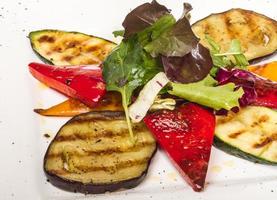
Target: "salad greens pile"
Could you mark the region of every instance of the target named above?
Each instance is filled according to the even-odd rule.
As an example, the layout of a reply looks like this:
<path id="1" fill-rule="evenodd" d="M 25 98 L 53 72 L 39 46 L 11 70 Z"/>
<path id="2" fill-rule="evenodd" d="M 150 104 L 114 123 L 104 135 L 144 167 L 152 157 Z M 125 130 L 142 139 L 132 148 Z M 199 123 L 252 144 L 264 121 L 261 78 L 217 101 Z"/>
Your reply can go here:
<path id="1" fill-rule="evenodd" d="M 123 40 L 111 53 L 106 59 L 103 64 L 103 75 L 106 85 L 108 91 L 117 91 L 121 93 L 123 107 L 125 112 L 131 138 L 134 138 L 128 108 L 131 103 L 132 96 L 134 91 L 143 86 L 159 72 L 165 72 L 166 76 L 170 80 L 168 93 L 202 105 L 218 110 L 222 108 L 228 110 L 239 105 L 238 99 L 243 95 L 243 90 L 235 88 L 235 84 L 229 83 L 222 86 L 218 86 L 218 82 L 213 78 L 220 67 L 235 67 L 244 68 L 248 63 L 241 50 L 239 41 L 234 40 L 228 52 L 222 54 L 220 48 L 208 35 L 206 38 L 211 47 L 210 51 L 199 43 L 199 39 L 194 35 L 189 22 L 189 11 L 192 9 L 190 5 L 185 3 L 183 16 L 177 21 L 165 6 L 159 4 L 154 0 L 153 2 L 144 4 L 136 8 L 127 15 L 123 23 L 124 30 L 114 32 L 114 36 L 122 36 Z M 233 55 L 233 59 L 229 57 Z"/>

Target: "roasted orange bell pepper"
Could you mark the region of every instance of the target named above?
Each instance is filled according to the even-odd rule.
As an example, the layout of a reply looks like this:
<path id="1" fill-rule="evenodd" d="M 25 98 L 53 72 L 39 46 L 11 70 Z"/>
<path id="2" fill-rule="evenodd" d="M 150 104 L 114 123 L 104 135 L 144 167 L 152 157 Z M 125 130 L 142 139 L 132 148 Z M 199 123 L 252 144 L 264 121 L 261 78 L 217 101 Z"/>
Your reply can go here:
<path id="1" fill-rule="evenodd" d="M 66 117 L 70 117 L 91 111 L 102 111 L 106 110 L 113 111 L 123 111 L 121 100 L 121 96 L 119 93 L 115 92 L 107 92 L 101 100 L 93 107 L 89 107 L 84 104 L 78 100 L 71 98 L 63 102 L 46 109 L 34 109 L 35 112 L 41 115 L 46 116 Z"/>
<path id="2" fill-rule="evenodd" d="M 275 61 L 262 65 L 254 66 L 250 66 L 248 67 L 249 71 L 253 72 L 254 73 L 270 80 L 275 81 L 277 82 L 277 61 Z"/>

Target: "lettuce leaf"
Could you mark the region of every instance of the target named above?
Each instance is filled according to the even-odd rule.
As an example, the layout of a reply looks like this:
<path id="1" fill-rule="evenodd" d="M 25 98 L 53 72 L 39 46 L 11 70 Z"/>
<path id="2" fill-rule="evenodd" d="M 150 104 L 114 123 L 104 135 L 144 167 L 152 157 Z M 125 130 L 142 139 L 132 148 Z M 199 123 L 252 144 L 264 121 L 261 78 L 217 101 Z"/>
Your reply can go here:
<path id="1" fill-rule="evenodd" d="M 192 30 L 189 22 L 185 15 L 180 19 L 169 29 L 165 31 L 158 37 L 144 47 L 144 49 L 154 57 L 156 57 L 159 55 L 175 57 L 181 57 L 191 52 L 192 49 L 198 44 L 199 40 L 194 34 Z M 188 9 L 185 6 L 184 9 Z"/>
<path id="2" fill-rule="evenodd" d="M 125 113 L 130 135 L 133 140 L 134 138 L 131 122 L 129 118 L 128 107 L 130 103 L 133 92 L 136 88 L 145 84 L 152 78 L 161 70 L 159 61 L 148 54 L 143 49 L 140 45 L 136 37 L 132 37 L 127 40 L 121 42 L 119 46 L 118 45 L 105 60 L 103 63 L 103 76 L 106 83 L 106 87 L 107 91 L 117 91 L 121 93 L 122 99 L 122 103 Z"/>
<path id="3" fill-rule="evenodd" d="M 199 81 L 205 78 L 209 73 L 213 65 L 212 60 L 210 56 L 209 50 L 207 49 L 199 43 L 191 51 L 191 52 L 186 55 L 182 57 L 168 57 L 162 56 L 162 60 L 165 72 L 168 78 L 173 82 L 186 83 L 190 83 Z"/>
<path id="4" fill-rule="evenodd" d="M 239 106 L 239 98 L 241 98 L 244 93 L 242 88 L 236 89 L 236 85 L 232 83 L 224 84 L 226 85 L 217 86 L 218 82 L 209 75 L 205 79 L 201 81 L 196 83 L 184 84 L 171 83 L 172 89 L 168 93 L 185 99 L 189 101 L 193 102 L 212 108 L 216 110 L 224 109 L 229 110 L 235 107 Z"/>
<path id="5" fill-rule="evenodd" d="M 122 25 L 124 26 L 125 31 L 124 35 L 124 39 L 127 39 L 133 35 L 141 31 L 142 31 L 152 25 L 160 18 L 165 15 L 170 13 L 170 12 L 165 6 L 161 5 L 154 0 L 150 3 L 145 3 L 139 6 L 130 12 L 126 17 Z"/>
<path id="6" fill-rule="evenodd" d="M 156 39 L 163 33 L 170 28 L 176 23 L 176 21 L 173 15 L 169 14 L 166 14 L 160 18 L 151 26 L 138 33 L 137 33 L 140 44 L 144 47 L 151 42 Z"/>
<path id="7" fill-rule="evenodd" d="M 210 36 L 206 35 L 206 39 L 210 46 L 210 51 L 214 66 L 218 67 L 235 68 L 246 69 L 249 64 L 241 49 L 241 45 L 239 40 L 235 39 L 232 40 L 228 51 L 224 53 L 221 53 L 221 48 Z"/>

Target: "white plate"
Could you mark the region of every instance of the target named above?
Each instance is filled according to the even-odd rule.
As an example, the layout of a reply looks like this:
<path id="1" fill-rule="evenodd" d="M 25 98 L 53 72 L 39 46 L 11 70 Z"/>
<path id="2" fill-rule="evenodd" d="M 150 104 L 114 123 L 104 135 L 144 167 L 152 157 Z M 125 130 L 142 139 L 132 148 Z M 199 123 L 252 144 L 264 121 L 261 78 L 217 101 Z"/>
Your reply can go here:
<path id="1" fill-rule="evenodd" d="M 107 0 L 87 0 L 77 1 L 61 0 L 57 1 L 45 0 L 25 0 L 20 1 L 0 0 L 0 7 L 0 103 L 0 186 L 0 199 L 52 199 L 62 200 L 81 199 L 142 199 L 232 199 L 236 198 L 243 199 L 277 199 L 277 168 L 255 164 L 234 157 L 213 149 L 208 173 L 206 190 L 201 193 L 195 193 L 181 178 L 162 152 L 157 153 L 150 168 L 148 176 L 143 183 L 134 189 L 102 195 L 85 195 L 65 192 L 54 187 L 46 181 L 42 168 L 42 158 L 49 143 L 59 128 L 67 119 L 41 117 L 33 113 L 32 109 L 36 107 L 47 107 L 66 98 L 45 87 L 32 78 L 27 69 L 27 64 L 32 61 L 40 61 L 31 50 L 27 36 L 30 31 L 40 29 L 50 28 L 55 29 L 74 30 L 112 39 L 112 31 L 119 29 L 125 16 L 130 10 L 143 2 L 139 0 L 119 0 L 115 1 Z M 245 1 L 241 0 L 209 1 L 191 0 L 190 2 L 194 8 L 192 12 L 192 20 L 194 21 L 214 12 L 218 12 L 236 7 L 240 7 L 256 11 L 276 19 L 277 8 L 275 0 L 263 1 L 259 0 Z M 183 0 L 159 0 L 164 4 L 171 8 L 176 17 L 181 16 Z M 42 135 L 46 133 L 50 134 L 51 138 L 47 139 Z"/>

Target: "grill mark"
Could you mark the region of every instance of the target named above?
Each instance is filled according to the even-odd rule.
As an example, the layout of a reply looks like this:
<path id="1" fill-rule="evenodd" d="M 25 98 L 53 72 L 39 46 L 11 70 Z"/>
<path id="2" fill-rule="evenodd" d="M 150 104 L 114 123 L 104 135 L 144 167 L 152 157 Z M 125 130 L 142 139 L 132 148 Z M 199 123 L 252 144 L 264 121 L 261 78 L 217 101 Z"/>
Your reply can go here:
<path id="1" fill-rule="evenodd" d="M 139 151 L 141 148 L 150 146 L 155 145 L 155 144 L 154 140 L 153 142 L 143 142 L 139 143 L 132 147 L 126 149 L 117 147 L 102 149 L 104 150 L 83 150 L 84 154 L 82 154 L 78 152 L 69 152 L 67 153 L 73 154 L 78 157 L 94 156 L 98 156 L 107 155 L 114 153 L 122 153 L 129 152 L 127 153 Z M 61 157 L 63 156 L 63 152 L 58 152 L 60 153 L 56 153 L 48 154 L 47 156 L 48 160 L 50 158 L 56 158 Z"/>
<path id="2" fill-rule="evenodd" d="M 265 115 L 263 115 L 259 117 L 258 121 L 253 122 L 251 125 L 252 128 L 257 127 L 255 126 L 260 126 L 262 124 L 260 123 L 265 123 L 266 122 L 270 119 L 269 116 Z"/>
<path id="3" fill-rule="evenodd" d="M 233 27 L 233 23 L 231 23 L 231 19 L 233 18 L 228 16 L 230 15 L 227 15 L 227 13 L 223 15 L 221 15 L 221 17 L 224 22 L 226 29 L 226 36 L 227 36 L 231 39 L 232 39 L 236 36 L 235 35 Z"/>
<path id="4" fill-rule="evenodd" d="M 226 116 L 221 116 L 217 117 L 217 124 L 222 124 L 232 121 L 236 116 L 236 114 L 232 112 L 231 112 Z"/>
<path id="5" fill-rule="evenodd" d="M 272 142 L 271 138 L 267 137 L 269 138 L 265 138 L 262 142 L 254 144 L 253 147 L 254 148 L 261 148 Z"/>
<path id="6" fill-rule="evenodd" d="M 55 42 L 55 38 L 47 35 L 44 35 L 42 36 L 37 40 L 41 43 L 47 42 L 50 43 L 54 43 Z"/>
<path id="7" fill-rule="evenodd" d="M 272 134 L 270 137 L 265 138 L 264 140 L 259 143 L 254 144 L 253 147 L 256 148 L 261 148 L 271 143 L 272 142 L 277 141 L 277 133 Z"/>
<path id="8" fill-rule="evenodd" d="M 259 119 L 259 121 L 257 122 L 262 123 L 267 122 L 269 120 L 269 116 L 265 115 L 262 115 Z"/>
<path id="9" fill-rule="evenodd" d="M 88 173 L 90 172 L 101 171 L 110 172 L 108 173 L 113 174 L 122 169 L 128 168 L 130 167 L 142 165 L 147 163 L 151 157 L 147 157 L 137 160 L 129 160 L 121 162 L 118 163 L 113 166 L 89 166 L 91 167 L 85 166 L 75 166 L 72 170 L 71 172 L 64 170 L 60 170 L 48 169 L 47 171 L 53 174 L 59 175 L 76 174 Z"/>
<path id="10" fill-rule="evenodd" d="M 114 173 L 119 170 L 122 169 L 129 167 L 135 166 L 138 165 L 146 164 L 150 158 L 151 157 L 144 157 L 144 158 L 136 160 L 130 160 L 122 161 L 117 163 L 113 166 L 84 166 L 86 165 L 80 166 L 75 166 L 76 169 L 81 171 L 83 172 L 100 171 L 105 171 L 109 172 Z"/>
<path id="11" fill-rule="evenodd" d="M 229 134 L 231 135 L 228 135 L 230 138 L 235 139 L 242 134 L 246 132 L 243 130 L 241 130 L 236 132 Z"/>
<path id="12" fill-rule="evenodd" d="M 75 133 L 68 135 L 63 136 L 61 135 L 57 136 L 55 139 L 56 142 L 65 142 L 80 140 L 91 140 L 101 138 L 112 138 L 118 136 L 126 137 L 129 133 L 127 129 L 126 129 L 119 131 L 115 131 L 99 130 L 96 128 L 95 127 L 94 132 L 90 133 L 85 133 L 79 134 L 81 133 Z M 134 127 L 133 130 L 137 132 L 142 132 L 149 131 L 145 128 L 147 127 L 140 126 L 138 127 Z"/>
<path id="13" fill-rule="evenodd" d="M 254 16 L 253 15 L 252 13 L 248 12 L 241 12 L 241 14 L 247 22 L 247 26 L 246 26 L 249 30 L 251 34 L 249 36 L 247 43 L 262 44 L 264 39 L 264 34 L 260 29 L 259 23 L 258 19 Z M 247 46 L 248 48 L 248 45 Z"/>
<path id="14" fill-rule="evenodd" d="M 79 134 L 77 133 L 65 136 L 59 136 L 54 140 L 57 142 L 67 142 L 79 140 L 91 140 L 99 138 L 112 138 L 118 136 L 125 136 L 129 134 L 126 130 L 120 132 L 110 131 L 102 131 L 99 133 L 95 133 L 97 134 L 92 135 L 88 133 Z"/>
<path id="15" fill-rule="evenodd" d="M 86 52 L 88 52 L 88 53 L 97 51 L 102 50 L 101 45 L 100 43 L 99 45 L 95 45 L 93 46 L 87 47 Z"/>
<path id="16" fill-rule="evenodd" d="M 65 62 L 66 61 L 70 62 L 73 58 L 73 56 L 65 56 L 62 58 Z"/>
<path id="17" fill-rule="evenodd" d="M 248 27 L 250 32 L 252 33 L 256 31 L 258 27 L 259 27 L 257 23 L 257 18 L 252 16 L 254 15 L 253 14 L 248 12 L 240 12 L 240 13 L 245 20 L 246 20 L 248 25 L 247 27 Z M 253 20 L 254 17 L 256 20 Z"/>

